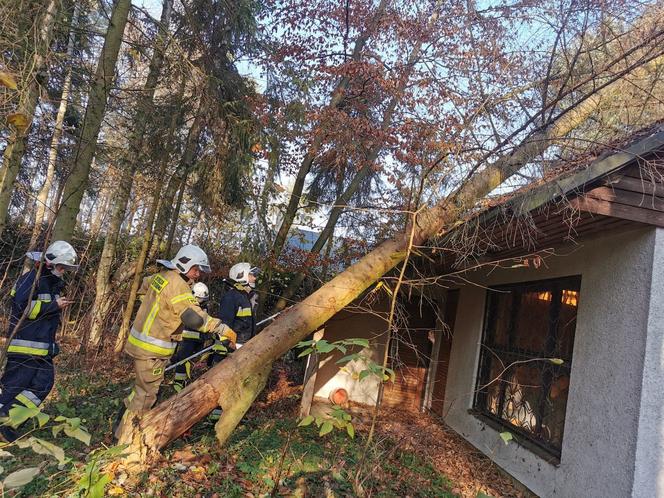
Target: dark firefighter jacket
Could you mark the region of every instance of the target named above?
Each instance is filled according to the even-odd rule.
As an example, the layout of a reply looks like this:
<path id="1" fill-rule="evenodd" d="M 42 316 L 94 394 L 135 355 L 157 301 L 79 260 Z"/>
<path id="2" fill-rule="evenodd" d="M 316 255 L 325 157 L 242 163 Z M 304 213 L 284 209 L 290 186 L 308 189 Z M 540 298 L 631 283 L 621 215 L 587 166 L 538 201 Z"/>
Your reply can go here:
<path id="1" fill-rule="evenodd" d="M 255 335 L 256 331 L 255 312 L 256 300 L 254 291 L 247 291 L 245 286 L 241 284 L 235 284 L 222 298 L 220 305 L 220 318 L 222 322 L 230 327 L 237 335 L 237 342 L 241 344 L 245 343 Z"/>
<path id="2" fill-rule="evenodd" d="M 7 352 L 11 354 L 20 354 L 36 356 L 55 356 L 58 350 L 56 342 L 56 333 L 60 323 L 61 311 L 56 301 L 59 297 L 64 287 L 64 281 L 51 273 L 49 269 L 43 268 L 37 284 L 31 293 L 37 270 L 34 268 L 19 278 L 10 293 L 12 300 L 9 333 L 13 331 L 23 315 L 24 311 L 28 308 L 26 317 L 11 341 Z"/>

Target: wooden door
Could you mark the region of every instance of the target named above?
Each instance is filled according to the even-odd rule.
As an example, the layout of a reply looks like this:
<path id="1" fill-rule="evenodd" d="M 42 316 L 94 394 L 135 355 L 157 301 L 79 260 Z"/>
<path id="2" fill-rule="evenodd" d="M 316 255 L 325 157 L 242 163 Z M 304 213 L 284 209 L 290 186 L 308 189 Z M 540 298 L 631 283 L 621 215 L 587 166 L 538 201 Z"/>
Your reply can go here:
<path id="1" fill-rule="evenodd" d="M 437 336 L 439 343 L 432 377 L 433 381 L 431 388 L 431 396 L 429 404 L 431 411 L 440 416 L 444 416 L 444 409 L 445 391 L 454 329 L 459 295 L 459 290 L 449 290 L 447 294 L 444 309 L 444 319 L 446 326 Z"/>
<path id="2" fill-rule="evenodd" d="M 395 381 L 386 383 L 383 392 L 382 401 L 386 406 L 397 407 L 407 410 L 419 411 L 422 405 L 431 353 L 431 343 L 428 333 L 436 328 L 436 316 L 434 310 L 428 305 L 414 298 L 412 302 L 404 303 L 407 326 L 396 331 L 390 344 L 389 359 L 390 366 L 395 372 Z"/>

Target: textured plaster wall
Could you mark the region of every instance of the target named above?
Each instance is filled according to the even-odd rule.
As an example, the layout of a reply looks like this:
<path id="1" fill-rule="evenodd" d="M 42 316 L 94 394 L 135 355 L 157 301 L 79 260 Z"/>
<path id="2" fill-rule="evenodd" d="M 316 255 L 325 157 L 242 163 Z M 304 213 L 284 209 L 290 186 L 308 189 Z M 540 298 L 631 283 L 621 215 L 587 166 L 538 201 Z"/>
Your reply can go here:
<path id="1" fill-rule="evenodd" d="M 350 400 L 359 403 L 372 406 L 376 404 L 379 391 L 379 382 L 376 376 L 371 375 L 360 381 L 356 380 L 356 375 L 366 368 L 366 362 L 360 359 L 345 363 L 345 370 L 340 370 L 340 366 L 336 362 L 344 355 L 336 352 L 326 355 L 321 359 L 314 386 L 314 396 L 327 399 L 332 389 L 343 388 L 347 390 Z M 386 312 L 384 302 L 378 302 L 373 310 L 376 314 L 365 312 L 344 310 L 337 314 L 326 324 L 323 338 L 331 342 L 343 339 L 356 338 L 369 338 L 370 346 L 362 350 L 362 355 L 378 363 L 382 363 L 384 349 L 386 320 L 378 314 Z M 352 350 L 347 353 L 360 351 Z"/>
<path id="2" fill-rule="evenodd" d="M 479 286 L 467 285 L 461 288 L 446 390 L 446 422 L 499 465 L 536 493 L 545 497 L 627 497 L 632 494 L 643 370 L 647 328 L 661 327 L 662 304 L 658 309 L 659 315 L 649 310 L 653 254 L 661 255 L 662 248 L 654 252 L 656 243 L 663 236 L 654 229 L 648 228 L 586 241 L 575 247 L 558 250 L 568 256 L 547 259 L 545 267 L 474 272 L 469 279 L 484 286 L 581 274 L 582 278 L 562 452 L 560 464 L 552 464 L 516 443 L 504 444 L 496 431 L 467 412 L 472 406 L 483 321 L 486 290 Z M 664 386 L 661 382 L 662 346 L 661 336 L 652 347 L 654 356 L 645 366 L 654 370 L 652 380 L 645 388 L 658 391 L 658 401 L 648 408 L 661 422 Z M 654 458 L 662 462 L 664 439 L 661 429 L 657 450 L 651 451 L 645 439 L 639 449 L 645 459 Z M 660 280 L 664 277 L 660 268 L 657 275 Z M 648 320 L 660 319 L 657 326 Z M 652 493 L 638 496 L 658 496 Z M 643 436 L 649 438 L 652 430 Z"/>
<path id="3" fill-rule="evenodd" d="M 648 330 L 643 370 L 642 391 L 633 488 L 633 497 L 645 498 L 664 496 L 664 229 L 657 229 L 653 261 L 650 302 L 647 326 Z"/>

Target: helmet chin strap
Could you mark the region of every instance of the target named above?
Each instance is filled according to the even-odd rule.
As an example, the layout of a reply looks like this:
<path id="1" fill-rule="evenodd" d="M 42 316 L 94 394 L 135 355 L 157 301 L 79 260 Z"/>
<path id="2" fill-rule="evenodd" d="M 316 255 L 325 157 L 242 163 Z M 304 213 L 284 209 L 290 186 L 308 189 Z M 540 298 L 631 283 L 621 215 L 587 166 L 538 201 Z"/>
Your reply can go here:
<path id="1" fill-rule="evenodd" d="M 64 276 L 65 272 L 63 269 L 59 270 L 55 266 L 51 268 L 50 269 L 51 273 L 55 276 L 59 278 L 61 278 Z"/>

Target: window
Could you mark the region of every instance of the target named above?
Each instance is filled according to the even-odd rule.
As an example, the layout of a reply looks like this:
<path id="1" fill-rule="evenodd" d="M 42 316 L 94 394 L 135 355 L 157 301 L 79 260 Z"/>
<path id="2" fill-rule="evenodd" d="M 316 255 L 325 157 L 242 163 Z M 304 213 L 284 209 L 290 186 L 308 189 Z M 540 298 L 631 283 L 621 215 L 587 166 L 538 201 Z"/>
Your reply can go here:
<path id="1" fill-rule="evenodd" d="M 481 348 L 477 390 L 474 405 L 476 411 L 511 431 L 529 440 L 538 447 L 559 459 L 562 443 L 580 285 L 580 276 L 494 287 L 488 291 L 483 339 Z M 558 358 L 564 361 L 560 364 L 541 358 Z"/>

